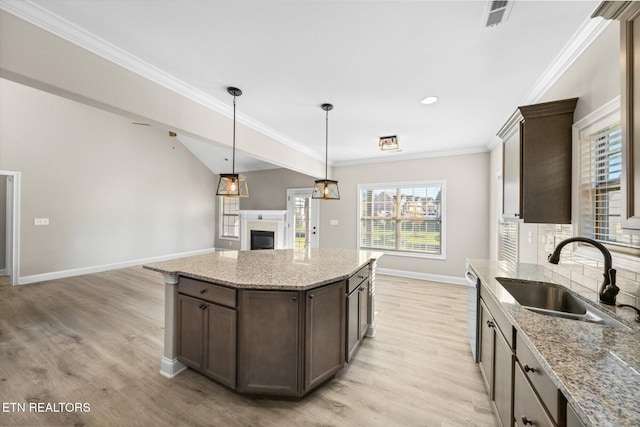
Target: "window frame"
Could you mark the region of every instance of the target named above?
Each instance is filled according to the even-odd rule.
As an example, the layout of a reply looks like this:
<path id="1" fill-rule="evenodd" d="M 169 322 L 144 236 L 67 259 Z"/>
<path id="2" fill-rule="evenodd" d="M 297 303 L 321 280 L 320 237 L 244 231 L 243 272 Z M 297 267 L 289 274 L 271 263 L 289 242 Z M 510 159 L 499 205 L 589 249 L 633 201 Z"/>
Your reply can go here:
<path id="1" fill-rule="evenodd" d="M 240 223 L 240 206 L 239 199 L 237 198 L 222 196 L 218 196 L 218 220 L 219 218 L 218 237 L 219 239 L 224 240 L 239 241 L 240 239 L 241 228 Z M 228 216 L 236 216 L 238 221 L 237 231 L 239 235 L 235 236 L 230 236 L 224 235 L 224 227 L 225 229 L 224 218 Z M 230 199 L 236 201 L 237 199 L 237 214 L 224 214 L 224 199 Z"/>
<path id="2" fill-rule="evenodd" d="M 583 206 L 582 181 L 582 142 L 599 131 L 620 121 L 620 97 L 618 96 L 595 111 L 573 124 L 573 144 L 574 160 L 573 167 L 574 173 L 573 180 L 574 184 L 573 212 L 574 236 L 587 236 L 585 230 L 585 224 L 581 210 Z M 640 259 L 638 255 L 640 250 L 603 242 L 604 246 L 610 250 L 614 262 L 617 266 L 631 270 L 640 269 Z M 602 260 L 600 251 L 588 245 L 580 244 L 573 253 L 577 255 L 596 260 Z"/>
<path id="3" fill-rule="evenodd" d="M 357 207 L 357 228 L 357 246 L 359 250 L 375 251 L 394 256 L 441 260 L 446 260 L 446 180 L 425 180 L 423 181 L 392 182 L 361 184 L 357 184 L 357 195 L 356 199 Z M 426 253 L 377 248 L 361 247 L 362 206 L 361 197 L 363 190 L 387 189 L 391 188 L 410 187 L 425 187 L 432 185 L 441 185 L 440 220 L 440 254 L 432 254 Z"/>

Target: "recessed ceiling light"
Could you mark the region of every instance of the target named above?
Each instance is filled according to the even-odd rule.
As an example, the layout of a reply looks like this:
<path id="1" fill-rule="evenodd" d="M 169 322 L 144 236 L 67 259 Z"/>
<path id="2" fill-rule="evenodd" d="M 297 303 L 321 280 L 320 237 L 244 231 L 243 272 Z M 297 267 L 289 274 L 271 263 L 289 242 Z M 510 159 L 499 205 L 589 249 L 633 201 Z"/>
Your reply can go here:
<path id="1" fill-rule="evenodd" d="M 436 103 L 434 102 L 438 101 L 438 97 L 436 96 L 428 96 L 421 101 L 421 103 L 426 105 Z"/>

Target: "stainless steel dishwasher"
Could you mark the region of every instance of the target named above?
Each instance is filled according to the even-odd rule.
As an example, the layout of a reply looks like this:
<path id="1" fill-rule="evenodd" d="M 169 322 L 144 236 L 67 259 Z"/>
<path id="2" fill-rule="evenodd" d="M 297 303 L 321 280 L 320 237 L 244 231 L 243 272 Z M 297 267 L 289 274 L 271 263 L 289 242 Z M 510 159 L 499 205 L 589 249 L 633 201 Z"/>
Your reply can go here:
<path id="1" fill-rule="evenodd" d="M 468 288 L 467 299 L 467 332 L 470 344 L 473 359 L 477 364 L 479 356 L 479 304 L 480 280 L 469 264 L 467 262 L 466 267 L 466 275 L 465 273 Z"/>

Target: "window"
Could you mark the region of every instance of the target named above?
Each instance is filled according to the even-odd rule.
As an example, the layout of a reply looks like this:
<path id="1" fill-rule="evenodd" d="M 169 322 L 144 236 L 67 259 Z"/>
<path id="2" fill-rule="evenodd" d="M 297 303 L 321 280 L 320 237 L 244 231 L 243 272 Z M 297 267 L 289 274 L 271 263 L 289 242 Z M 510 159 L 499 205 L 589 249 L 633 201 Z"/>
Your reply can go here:
<path id="1" fill-rule="evenodd" d="M 220 214 L 220 238 L 239 239 L 240 230 L 239 209 L 239 204 L 240 200 L 239 198 L 219 196 Z"/>
<path id="2" fill-rule="evenodd" d="M 613 124 L 581 138 L 581 234 L 608 245 L 613 250 L 629 251 L 629 249 L 640 248 L 640 236 L 634 236 L 623 231 L 621 227 L 621 195 L 620 182 L 622 162 L 621 149 L 622 142 L 620 122 Z"/>
<path id="3" fill-rule="evenodd" d="M 507 261 L 518 262 L 518 245 L 519 223 L 514 221 L 505 221 L 501 220 L 498 229 L 499 234 L 498 247 L 498 260 L 503 260 Z"/>
<path id="4" fill-rule="evenodd" d="M 445 201 L 445 181 L 433 181 L 420 183 L 359 185 L 359 249 L 369 249 L 418 256 L 444 258 L 444 229 L 443 225 Z"/>

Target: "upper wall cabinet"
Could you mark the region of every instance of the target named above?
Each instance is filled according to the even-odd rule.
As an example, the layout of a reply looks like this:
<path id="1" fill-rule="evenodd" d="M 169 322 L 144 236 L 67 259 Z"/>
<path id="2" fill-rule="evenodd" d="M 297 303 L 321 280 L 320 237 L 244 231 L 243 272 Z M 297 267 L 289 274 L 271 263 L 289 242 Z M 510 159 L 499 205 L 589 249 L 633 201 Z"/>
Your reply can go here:
<path id="1" fill-rule="evenodd" d="M 640 230 L 640 116 L 640 52 L 640 2 L 631 2 L 610 1 L 602 2 L 593 15 L 620 21 L 621 51 L 621 115 L 623 171 L 621 179 L 621 189 L 623 197 L 621 199 L 621 220 L 622 228 L 634 230 Z"/>
<path id="2" fill-rule="evenodd" d="M 518 220 L 529 223 L 542 223 L 567 224 L 571 222 L 571 193 L 572 135 L 573 114 L 578 98 L 564 100 L 519 107 L 497 135 L 504 141 L 503 158 L 503 219 Z"/>

